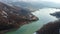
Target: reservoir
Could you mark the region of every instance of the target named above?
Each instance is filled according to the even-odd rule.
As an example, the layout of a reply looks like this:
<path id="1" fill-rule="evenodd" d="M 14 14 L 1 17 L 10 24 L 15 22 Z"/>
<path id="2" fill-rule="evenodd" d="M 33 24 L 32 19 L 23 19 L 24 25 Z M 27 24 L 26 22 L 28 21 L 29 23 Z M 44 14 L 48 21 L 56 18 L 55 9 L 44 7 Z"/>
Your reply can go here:
<path id="1" fill-rule="evenodd" d="M 40 29 L 43 25 L 48 23 L 49 22 L 57 20 L 57 18 L 50 15 L 50 13 L 53 13 L 57 11 L 60 11 L 60 9 L 50 8 L 44 8 L 37 10 L 34 12 L 31 13 L 33 14 L 39 18 L 39 20 L 37 21 L 31 22 L 33 23 L 23 25 L 23 26 L 16 31 L 6 33 L 9 34 L 35 34 L 36 31 Z"/>

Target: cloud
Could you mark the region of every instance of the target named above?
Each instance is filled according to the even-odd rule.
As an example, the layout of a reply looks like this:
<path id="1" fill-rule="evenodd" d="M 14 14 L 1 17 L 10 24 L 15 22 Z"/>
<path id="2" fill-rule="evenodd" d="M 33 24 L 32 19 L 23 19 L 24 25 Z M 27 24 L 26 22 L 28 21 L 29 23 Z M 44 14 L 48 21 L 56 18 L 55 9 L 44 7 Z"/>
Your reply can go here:
<path id="1" fill-rule="evenodd" d="M 19 1 L 30 2 L 38 2 L 42 0 L 19 0 Z"/>
<path id="2" fill-rule="evenodd" d="M 45 1 L 49 2 L 60 3 L 60 0 L 20 0 L 18 1 L 30 2 L 38 2 Z"/>

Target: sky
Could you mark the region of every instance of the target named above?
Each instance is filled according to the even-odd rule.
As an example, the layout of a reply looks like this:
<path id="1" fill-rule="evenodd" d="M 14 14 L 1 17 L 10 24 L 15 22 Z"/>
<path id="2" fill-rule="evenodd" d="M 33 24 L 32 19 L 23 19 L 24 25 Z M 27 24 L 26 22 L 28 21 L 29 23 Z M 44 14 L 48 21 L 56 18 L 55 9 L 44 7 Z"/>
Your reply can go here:
<path id="1" fill-rule="evenodd" d="M 5 1 L 15 1 L 13 2 L 18 1 L 30 2 L 38 2 L 45 1 L 49 2 L 60 3 L 60 0 L 4 0 Z M 0 0 L 2 1 L 4 1 L 2 0 Z"/>
<path id="2" fill-rule="evenodd" d="M 45 1 L 49 2 L 60 3 L 60 0 L 20 0 L 18 1 L 30 2 L 36 2 Z"/>

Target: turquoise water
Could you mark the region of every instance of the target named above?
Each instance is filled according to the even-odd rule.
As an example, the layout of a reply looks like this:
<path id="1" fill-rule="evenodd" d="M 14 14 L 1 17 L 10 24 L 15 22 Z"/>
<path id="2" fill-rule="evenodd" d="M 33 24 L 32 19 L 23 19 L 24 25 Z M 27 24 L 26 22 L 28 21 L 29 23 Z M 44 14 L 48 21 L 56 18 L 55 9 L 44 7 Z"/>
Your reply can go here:
<path id="1" fill-rule="evenodd" d="M 29 24 L 24 25 L 16 31 L 10 32 L 6 34 L 32 34 L 39 29 L 45 24 L 51 21 L 57 20 L 58 19 L 48 14 L 58 11 L 60 11 L 60 9 L 48 8 L 42 8 L 44 9 L 40 9 L 34 12 L 32 12 L 33 14 L 39 18 L 39 20 L 31 23 Z"/>

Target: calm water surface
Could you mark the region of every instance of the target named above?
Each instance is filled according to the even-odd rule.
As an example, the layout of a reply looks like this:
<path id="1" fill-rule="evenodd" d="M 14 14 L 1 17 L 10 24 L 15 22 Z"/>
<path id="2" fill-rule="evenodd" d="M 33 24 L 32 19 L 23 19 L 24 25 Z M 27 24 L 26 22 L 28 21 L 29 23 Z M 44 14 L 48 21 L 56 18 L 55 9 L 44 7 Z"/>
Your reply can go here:
<path id="1" fill-rule="evenodd" d="M 16 31 L 7 33 L 8 34 L 34 34 L 32 33 L 36 34 L 34 32 L 41 28 L 43 25 L 51 21 L 57 20 L 58 19 L 54 17 L 49 14 L 57 11 L 60 11 L 60 9 L 48 8 L 42 8 L 44 9 L 40 9 L 32 13 L 35 15 L 39 18 L 39 20 L 31 23 L 29 24 L 24 25 Z"/>

